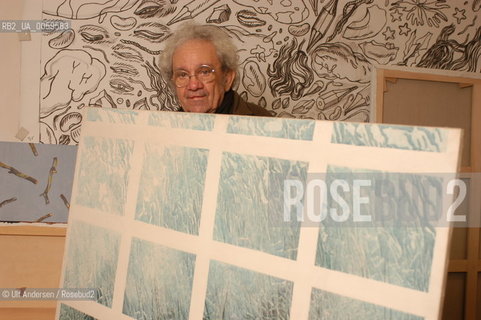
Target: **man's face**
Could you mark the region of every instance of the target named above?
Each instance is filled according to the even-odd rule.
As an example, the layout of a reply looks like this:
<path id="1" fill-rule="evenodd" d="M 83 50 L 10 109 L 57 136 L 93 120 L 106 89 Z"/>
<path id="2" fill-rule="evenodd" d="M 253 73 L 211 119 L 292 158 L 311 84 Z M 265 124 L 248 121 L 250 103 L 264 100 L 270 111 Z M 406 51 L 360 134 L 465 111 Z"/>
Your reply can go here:
<path id="1" fill-rule="evenodd" d="M 227 72 L 223 72 L 221 68 L 221 64 L 217 56 L 215 48 L 211 42 L 203 40 L 190 40 L 178 47 L 175 51 L 172 58 L 174 74 L 180 71 L 185 71 L 190 75 L 194 75 L 196 71 L 202 66 L 211 66 L 215 71 L 215 79 L 205 84 L 194 76 L 190 77 L 186 86 L 180 88 L 176 87 L 176 94 L 184 111 L 188 112 L 209 113 L 215 112 L 221 103 L 225 92 L 230 90 L 235 77 L 235 72 L 231 71 Z"/>

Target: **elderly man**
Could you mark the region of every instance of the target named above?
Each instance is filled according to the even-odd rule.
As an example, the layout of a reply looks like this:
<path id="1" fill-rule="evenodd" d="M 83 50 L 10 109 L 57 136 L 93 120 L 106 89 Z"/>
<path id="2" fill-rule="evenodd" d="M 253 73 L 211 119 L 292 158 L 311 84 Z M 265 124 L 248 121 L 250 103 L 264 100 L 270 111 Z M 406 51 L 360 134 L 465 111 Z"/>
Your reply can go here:
<path id="1" fill-rule="evenodd" d="M 243 100 L 232 88 L 237 73 L 238 59 L 235 46 L 229 36 L 218 27 L 206 25 L 199 25 L 189 22 L 179 27 L 166 41 L 165 48 L 161 57 L 161 68 L 164 73 L 171 81 L 183 111 L 189 112 L 265 116 L 271 116 L 268 111 L 258 106 Z"/>

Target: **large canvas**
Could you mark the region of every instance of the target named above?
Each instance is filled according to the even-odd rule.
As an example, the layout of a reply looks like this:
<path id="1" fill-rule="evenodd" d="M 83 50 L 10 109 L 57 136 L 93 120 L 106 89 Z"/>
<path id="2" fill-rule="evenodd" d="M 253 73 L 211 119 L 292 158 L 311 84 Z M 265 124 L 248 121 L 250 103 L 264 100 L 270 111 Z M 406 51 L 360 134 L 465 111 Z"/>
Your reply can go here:
<path id="1" fill-rule="evenodd" d="M 428 213 L 442 213 L 448 196 L 442 190 L 444 177 L 436 177 L 435 173 L 453 173 L 457 170 L 461 130 L 291 119 L 87 108 L 82 115 L 85 121 L 80 141 L 69 221 L 61 287 L 99 288 L 96 301 L 60 301 L 57 313 L 59 319 L 310 319 L 438 319 L 441 305 L 450 228 L 433 219 L 423 219 L 422 213 L 412 209 L 414 201 L 425 203 Z M 377 196 L 365 184 L 360 199 L 370 198 L 372 203 L 362 202 L 361 222 L 354 221 L 354 211 L 350 219 L 314 220 L 308 196 L 293 200 L 290 192 L 301 185 L 308 191 L 310 183 L 322 181 L 331 186 L 344 177 L 348 181 L 358 174 L 369 177 L 373 172 L 393 182 L 403 180 L 402 188 L 391 194 L 410 187 L 420 199 L 403 198 L 398 214 L 409 213 L 410 218 L 397 223 L 366 222 L 362 218 L 380 208 L 387 212 L 395 208 L 385 205 L 375 208 Z M 354 200 L 342 202 L 326 196 L 319 204 L 332 207 L 355 206 Z M 424 192 L 426 180 L 435 192 Z"/>

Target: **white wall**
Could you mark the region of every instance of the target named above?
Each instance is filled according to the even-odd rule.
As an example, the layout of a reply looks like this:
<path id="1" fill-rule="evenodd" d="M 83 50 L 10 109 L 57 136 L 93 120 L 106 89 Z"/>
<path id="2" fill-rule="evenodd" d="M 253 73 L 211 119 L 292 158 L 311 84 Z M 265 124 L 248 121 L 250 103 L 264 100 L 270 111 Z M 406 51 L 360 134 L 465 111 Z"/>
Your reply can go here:
<path id="1" fill-rule="evenodd" d="M 18 130 L 20 111 L 20 77 L 21 47 L 18 34 L 14 33 L 7 33 L 2 31 L 0 34 L 0 68 L 1 72 L 0 83 L 0 140 L 9 141 L 15 141 L 14 137 Z M 23 8 L 23 1 L 13 0 L 2 0 L 0 3 L 0 20 L 21 19 Z"/>

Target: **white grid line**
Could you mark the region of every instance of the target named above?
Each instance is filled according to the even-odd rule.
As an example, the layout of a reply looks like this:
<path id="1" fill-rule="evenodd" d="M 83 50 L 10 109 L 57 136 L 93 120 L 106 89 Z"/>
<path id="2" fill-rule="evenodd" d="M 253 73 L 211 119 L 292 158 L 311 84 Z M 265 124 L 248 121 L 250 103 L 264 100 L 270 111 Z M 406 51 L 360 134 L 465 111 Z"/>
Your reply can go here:
<path id="1" fill-rule="evenodd" d="M 112 309 L 122 313 L 123 310 L 124 296 L 127 280 L 131 248 L 132 238 L 131 230 L 128 228 L 122 228 L 121 235 L 121 242 L 119 247 L 118 266 L 127 266 L 127 268 L 117 268 L 114 287 L 114 294 L 113 298 Z M 144 156 L 144 150 L 145 146 L 142 141 L 137 141 L 134 145 L 130 165 L 131 169 L 128 178 L 127 197 L 124 209 L 124 221 L 128 222 L 135 219 L 136 205 L 140 182 L 142 164 Z"/>
<path id="2" fill-rule="evenodd" d="M 208 243 L 212 241 L 215 222 L 215 214 L 217 203 L 217 197 L 219 186 L 222 152 L 219 148 L 211 147 L 209 151 L 205 180 L 202 205 L 201 217 L 199 229 L 199 241 L 208 245 L 204 248 L 209 248 Z M 196 256 L 196 260 L 193 281 L 191 303 L 189 313 L 189 320 L 203 320 L 203 313 L 207 292 L 210 257 L 211 252 L 208 250 L 199 250 Z M 220 121 L 221 118 L 217 117 L 214 126 L 214 134 L 221 135 L 225 134 L 226 130 L 225 121 Z M 212 192 L 206 192 L 206 190 L 212 190 Z"/>

